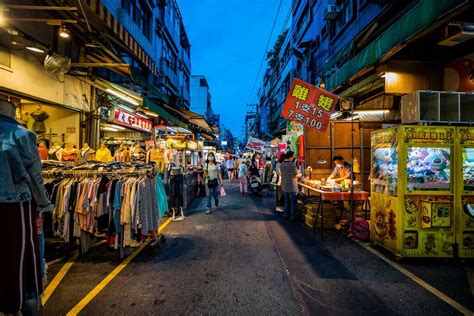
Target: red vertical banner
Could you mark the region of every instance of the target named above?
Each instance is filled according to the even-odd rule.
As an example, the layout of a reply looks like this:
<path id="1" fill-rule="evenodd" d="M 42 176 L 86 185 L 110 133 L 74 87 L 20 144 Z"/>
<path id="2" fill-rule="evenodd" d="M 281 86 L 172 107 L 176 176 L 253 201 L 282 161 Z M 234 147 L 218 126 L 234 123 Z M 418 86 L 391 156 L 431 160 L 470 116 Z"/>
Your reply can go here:
<path id="1" fill-rule="evenodd" d="M 331 116 L 339 99 L 338 96 L 325 90 L 316 87 L 302 80 L 295 78 L 292 83 L 291 87 L 286 99 L 280 116 L 291 121 L 303 124 L 321 131 L 325 131 L 329 124 Z"/>

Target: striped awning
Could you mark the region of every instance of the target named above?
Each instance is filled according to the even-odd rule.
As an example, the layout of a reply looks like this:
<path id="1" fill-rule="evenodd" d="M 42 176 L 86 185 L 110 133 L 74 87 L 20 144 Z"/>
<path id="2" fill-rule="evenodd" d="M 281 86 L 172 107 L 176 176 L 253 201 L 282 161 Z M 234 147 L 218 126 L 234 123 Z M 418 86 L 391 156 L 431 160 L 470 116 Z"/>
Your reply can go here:
<path id="1" fill-rule="evenodd" d="M 132 36 L 119 22 L 111 13 L 102 3 L 101 0 L 86 0 L 89 9 L 96 14 L 99 19 L 107 25 L 107 26 L 130 50 L 153 74 L 158 75 L 158 68 L 153 60 L 138 43 Z"/>

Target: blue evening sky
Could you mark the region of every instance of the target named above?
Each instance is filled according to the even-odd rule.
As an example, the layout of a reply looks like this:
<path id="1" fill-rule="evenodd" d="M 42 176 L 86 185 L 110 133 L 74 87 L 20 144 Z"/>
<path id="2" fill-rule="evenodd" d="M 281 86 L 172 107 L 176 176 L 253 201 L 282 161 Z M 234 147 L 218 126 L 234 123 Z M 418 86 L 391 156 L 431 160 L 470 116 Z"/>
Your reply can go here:
<path id="1" fill-rule="evenodd" d="M 255 80 L 278 6 L 280 0 L 177 0 L 179 5 L 188 36 L 192 45 L 191 50 L 192 74 L 201 74 L 207 77 L 212 97 L 212 104 L 214 112 L 221 115 L 221 122 L 232 131 L 233 135 L 240 138 L 245 115 L 247 109 L 246 105 Z M 276 26 L 269 49 L 271 49 L 278 35 L 281 31 L 286 17 L 291 5 L 291 0 L 283 0 Z M 250 103 L 256 103 L 256 92 L 259 85 L 258 83 Z M 266 64 L 263 65 L 260 77 L 261 78 L 266 68 Z M 292 24 L 290 20 L 288 27 Z"/>

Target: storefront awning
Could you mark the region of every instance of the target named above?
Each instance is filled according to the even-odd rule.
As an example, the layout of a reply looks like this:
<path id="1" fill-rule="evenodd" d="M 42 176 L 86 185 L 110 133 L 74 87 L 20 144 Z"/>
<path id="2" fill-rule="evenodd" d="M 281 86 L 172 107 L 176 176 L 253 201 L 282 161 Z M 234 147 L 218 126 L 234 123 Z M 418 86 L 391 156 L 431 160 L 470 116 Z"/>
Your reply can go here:
<path id="1" fill-rule="evenodd" d="M 321 68 L 321 74 L 323 75 L 333 67 L 345 61 L 355 47 L 355 44 L 353 40 L 352 40 L 335 55 L 326 61 Z"/>
<path id="2" fill-rule="evenodd" d="M 153 101 L 146 97 L 143 98 L 143 103 L 145 107 L 156 113 L 163 118 L 168 121 L 179 127 L 187 129 L 188 128 L 187 124 L 182 121 L 167 110 L 164 105 L 162 106 Z"/>
<path id="3" fill-rule="evenodd" d="M 333 75 L 326 80 L 326 86 L 328 90 L 333 90 L 358 72 L 366 67 L 375 63 L 384 55 L 397 46 L 408 40 L 418 33 L 431 25 L 442 15 L 452 9 L 462 2 L 461 0 L 446 0 L 440 1 L 424 0 L 420 0 L 417 4 L 398 20 L 375 40 L 359 53 L 345 64 Z"/>
<path id="4" fill-rule="evenodd" d="M 213 136 L 211 135 L 209 135 L 205 133 L 201 133 L 201 136 L 205 139 L 209 141 L 213 141 L 215 140 Z"/>
<path id="5" fill-rule="evenodd" d="M 185 109 L 175 108 L 172 107 L 167 105 L 163 105 L 166 110 L 174 112 L 179 115 L 190 123 L 195 125 L 204 132 L 211 133 L 213 132 L 211 128 L 203 116 L 197 113 L 195 113 Z"/>
<path id="6" fill-rule="evenodd" d="M 186 114 L 186 116 L 190 118 L 189 121 L 194 124 L 198 126 L 201 129 L 206 132 L 208 132 L 212 133 L 212 129 L 211 128 L 205 119 L 204 116 L 201 115 L 187 110 L 181 109 L 179 110 L 185 114 Z"/>

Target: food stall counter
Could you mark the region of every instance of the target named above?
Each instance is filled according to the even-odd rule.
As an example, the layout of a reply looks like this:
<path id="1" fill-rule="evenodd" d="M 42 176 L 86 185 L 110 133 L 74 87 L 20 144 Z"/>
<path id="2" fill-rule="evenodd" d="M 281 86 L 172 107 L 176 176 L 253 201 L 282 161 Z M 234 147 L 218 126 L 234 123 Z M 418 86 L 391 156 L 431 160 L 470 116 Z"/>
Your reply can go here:
<path id="1" fill-rule="evenodd" d="M 323 233 L 323 229 L 324 213 L 322 210 L 322 205 L 324 202 L 339 201 L 369 201 L 369 192 L 365 191 L 356 190 L 353 192 L 347 191 L 343 192 L 337 191 L 329 191 L 317 188 L 311 185 L 306 184 L 302 182 L 298 182 L 298 186 L 306 189 L 308 198 L 310 196 L 312 191 L 318 198 L 318 204 L 317 215 L 314 219 L 313 231 L 315 231 L 317 217 L 319 216 L 321 220 L 321 240 L 325 239 L 324 238 Z M 354 209 L 352 209 L 351 219 L 355 218 L 354 217 Z"/>

